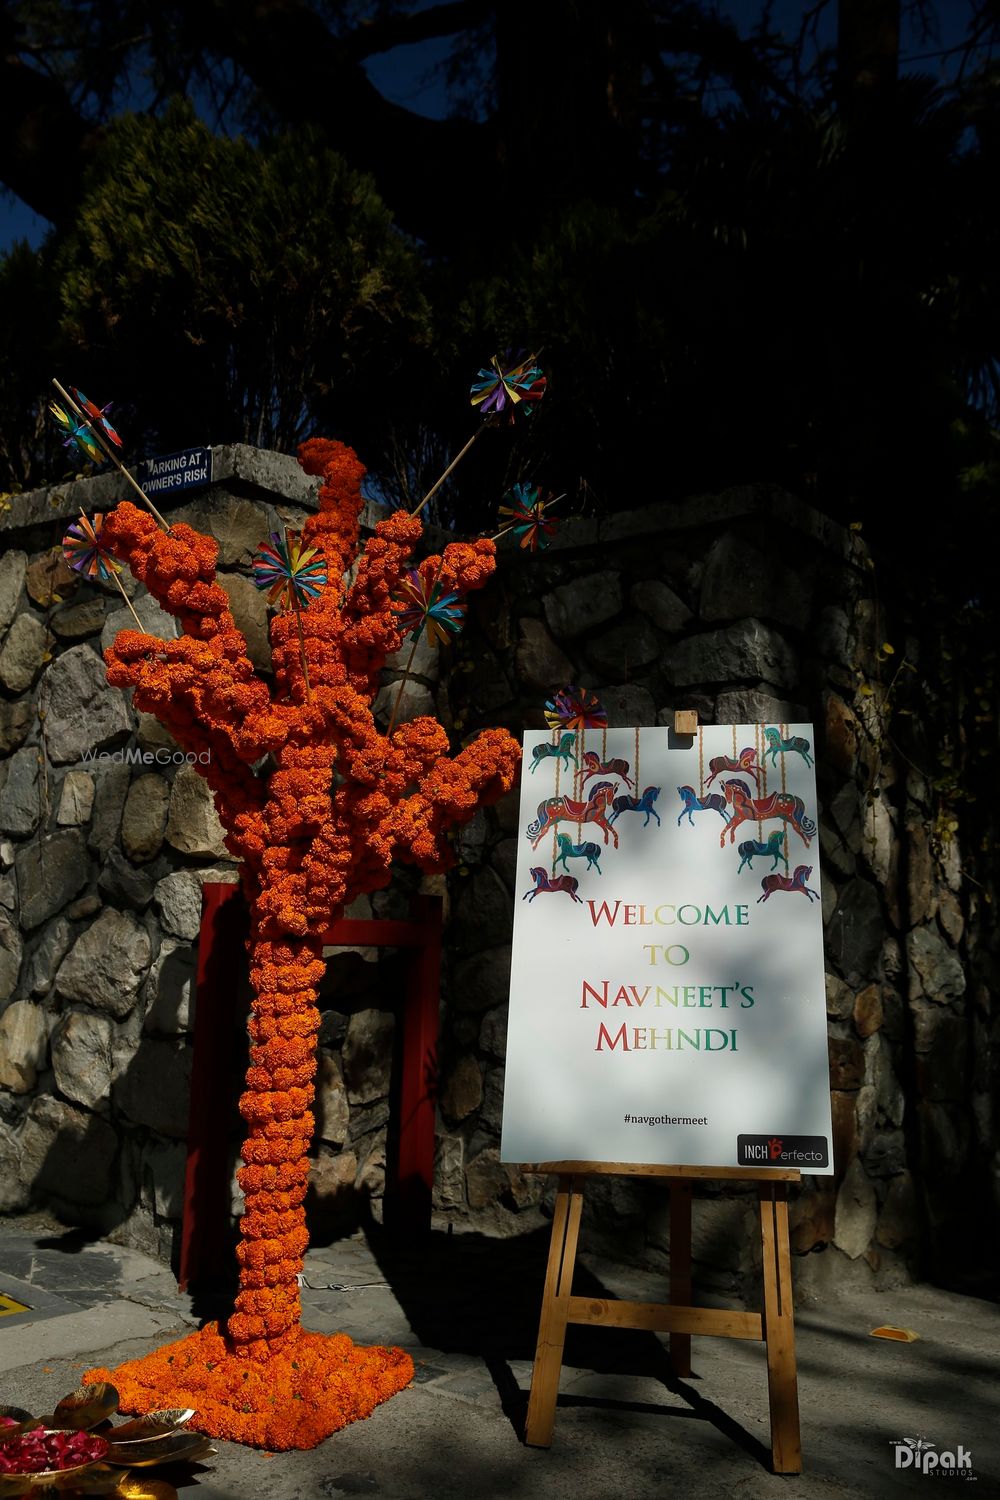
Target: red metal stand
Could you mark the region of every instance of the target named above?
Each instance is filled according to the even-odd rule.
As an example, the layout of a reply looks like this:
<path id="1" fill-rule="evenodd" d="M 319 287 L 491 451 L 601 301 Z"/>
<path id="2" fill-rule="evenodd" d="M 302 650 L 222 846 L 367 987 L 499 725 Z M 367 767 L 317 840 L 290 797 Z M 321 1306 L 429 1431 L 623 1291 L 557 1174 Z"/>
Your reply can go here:
<path id="1" fill-rule="evenodd" d="M 205 882 L 197 970 L 197 994 L 190 1113 L 179 1275 L 181 1290 L 194 1280 L 223 1275 L 231 1268 L 227 1242 L 229 1195 L 228 1143 L 217 1114 L 218 1087 L 230 1046 L 236 975 L 244 971 L 247 918 L 240 886 Z M 387 1183 L 386 1209 L 388 1226 L 411 1234 L 429 1229 L 433 1175 L 442 912 L 440 900 L 420 895 L 412 900 L 409 921 L 341 918 L 323 935 L 323 946 L 390 946 L 412 950 L 404 1002 L 399 1144 L 394 1179 Z"/>

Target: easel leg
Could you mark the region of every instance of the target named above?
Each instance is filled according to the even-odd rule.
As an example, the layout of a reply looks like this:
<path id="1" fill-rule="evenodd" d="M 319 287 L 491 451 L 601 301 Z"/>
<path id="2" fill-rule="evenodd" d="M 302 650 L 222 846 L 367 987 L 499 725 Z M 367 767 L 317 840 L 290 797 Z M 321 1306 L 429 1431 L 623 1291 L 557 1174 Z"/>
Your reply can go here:
<path id="1" fill-rule="evenodd" d="M 691 1183 L 675 1179 L 670 1182 L 670 1244 L 669 1303 L 676 1307 L 690 1307 L 692 1296 L 691 1259 L 692 1245 L 692 1188 Z M 689 1376 L 691 1372 L 691 1334 L 670 1333 L 669 1338 L 669 1354 L 674 1373 L 679 1376 Z"/>
<path id="2" fill-rule="evenodd" d="M 763 1262 L 764 1314 L 763 1322 L 766 1344 L 773 1469 L 775 1473 L 800 1473 L 802 1468 L 794 1339 L 793 1301 L 786 1196 L 783 1182 L 760 1185 L 760 1207 Z"/>
<path id="3" fill-rule="evenodd" d="M 525 1440 L 529 1446 L 550 1447 L 554 1428 L 556 1405 L 582 1208 L 582 1181 L 578 1178 L 560 1178 L 553 1220 L 548 1261 L 526 1424 Z"/>

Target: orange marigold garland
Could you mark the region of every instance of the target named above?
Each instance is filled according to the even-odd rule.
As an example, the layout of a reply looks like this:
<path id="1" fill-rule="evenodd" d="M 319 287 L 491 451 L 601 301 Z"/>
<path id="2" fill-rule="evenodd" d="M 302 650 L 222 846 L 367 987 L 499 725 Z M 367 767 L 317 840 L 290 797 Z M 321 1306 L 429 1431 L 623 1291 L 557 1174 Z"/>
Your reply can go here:
<path id="1" fill-rule="evenodd" d="M 250 908 L 251 1056 L 240 1108 L 248 1127 L 239 1176 L 246 1203 L 238 1249 L 241 1287 L 225 1331 L 214 1325 L 114 1371 L 92 1370 L 86 1380 L 113 1380 L 125 1411 L 193 1405 L 203 1432 L 271 1449 L 312 1446 L 408 1384 L 413 1362 L 401 1349 L 357 1349 L 347 1337 L 309 1334 L 301 1328 L 298 1278 L 307 1244 L 303 1206 L 312 1133 L 318 986 L 324 971 L 321 934 L 347 902 L 388 883 L 394 856 L 436 872 L 452 863 L 447 831 L 511 788 L 520 750 L 507 732 L 492 729 L 449 759 L 447 736 L 436 720 L 424 716 L 401 726 L 388 738 L 377 730 L 371 707 L 386 658 L 403 644 L 391 600 L 423 530 L 419 519 L 398 513 L 379 523 L 366 546 L 358 544 L 364 468 L 346 445 L 317 438 L 299 450 L 304 469 L 323 476 L 319 511 L 303 526 L 302 541 L 322 551 L 331 583 L 301 614 L 302 651 L 295 621 L 286 612 L 271 621 L 274 690 L 257 677 L 215 574 L 217 544 L 180 523 L 164 534 L 146 513 L 124 501 L 104 521 L 106 542 L 182 626 L 183 637 L 170 642 L 123 630 L 106 653 L 110 683 L 134 690 L 135 707 L 158 716 L 183 748 L 211 751 L 205 769 Z M 419 572 L 465 593 L 484 586 L 496 566 L 492 542 L 454 543 L 419 564 Z M 267 755 L 271 769 L 258 775 L 251 768 Z"/>

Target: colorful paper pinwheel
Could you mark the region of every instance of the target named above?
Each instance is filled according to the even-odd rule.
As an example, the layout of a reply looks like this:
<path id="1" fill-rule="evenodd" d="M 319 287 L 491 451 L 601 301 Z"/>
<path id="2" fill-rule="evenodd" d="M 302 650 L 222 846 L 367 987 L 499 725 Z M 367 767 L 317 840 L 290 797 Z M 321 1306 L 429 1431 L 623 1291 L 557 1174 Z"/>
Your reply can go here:
<path id="1" fill-rule="evenodd" d="M 254 557 L 253 580 L 258 589 L 268 592 L 268 602 L 281 608 L 303 609 L 319 596 L 327 581 L 327 570 L 325 560 L 315 547 L 302 549 L 300 532 L 288 531 L 283 534 L 271 533 L 270 542 L 261 543 Z"/>
<path id="2" fill-rule="evenodd" d="M 575 686 L 570 686 L 555 693 L 544 705 L 545 720 L 550 728 L 571 730 L 602 729 L 607 726 L 607 714 L 596 695 L 589 691 Z"/>
<path id="3" fill-rule="evenodd" d="M 506 498 L 513 503 L 499 506 L 499 515 L 502 526 L 506 517 L 512 518 L 504 526 L 504 532 L 511 531 L 520 539 L 520 546 L 533 552 L 545 547 L 556 529 L 556 521 L 545 514 L 550 503 L 543 500 L 539 490 L 526 485 L 516 485 Z"/>
<path id="4" fill-rule="evenodd" d="M 98 425 L 105 436 L 120 449 L 123 445 L 121 438 L 108 420 L 106 415 L 112 408 L 111 402 L 100 409 L 93 403 L 76 387 L 70 387 L 72 395 L 77 404 L 94 423 Z"/>
<path id="5" fill-rule="evenodd" d="M 545 393 L 546 379 L 540 367 L 534 363 L 534 355 L 515 354 L 507 350 L 503 357 L 493 355 L 490 368 L 482 368 L 471 388 L 471 403 L 487 418 L 505 418 L 513 423 L 518 405 L 529 415 Z"/>
<path id="6" fill-rule="evenodd" d="M 62 543 L 63 553 L 67 564 L 87 578 L 102 583 L 112 582 L 114 578 L 121 570 L 123 565 L 110 551 L 102 537 L 104 513 L 95 513 L 92 521 L 81 513 L 80 519 L 69 526 Z"/>
<path id="7" fill-rule="evenodd" d="M 401 607 L 392 610 L 400 627 L 416 643 L 422 629 L 426 631 L 426 639 L 429 645 L 442 645 L 447 643 L 449 635 L 456 635 L 463 629 L 465 608 L 458 593 L 444 593 L 442 585 L 436 580 L 425 578 L 416 570 L 410 570 L 400 584 L 399 591 L 394 597 Z"/>
<path id="8" fill-rule="evenodd" d="M 64 446 L 73 448 L 90 461 L 99 463 L 104 461 L 105 455 L 91 432 L 89 422 L 80 420 L 54 401 L 49 408 L 51 414 L 64 436 Z"/>

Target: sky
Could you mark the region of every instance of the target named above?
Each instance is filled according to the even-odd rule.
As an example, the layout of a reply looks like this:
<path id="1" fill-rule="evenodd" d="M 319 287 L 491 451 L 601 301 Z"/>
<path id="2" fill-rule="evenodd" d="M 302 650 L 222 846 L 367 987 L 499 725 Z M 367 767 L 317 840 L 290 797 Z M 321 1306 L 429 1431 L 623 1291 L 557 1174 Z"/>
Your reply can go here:
<path id="1" fill-rule="evenodd" d="M 450 43 L 445 39 L 400 48 L 369 60 L 365 68 L 376 87 L 393 102 L 433 118 L 443 118 L 448 112 L 448 96 L 437 66 L 446 59 Z M 901 39 L 902 68 L 939 75 L 944 82 L 949 75 L 950 59 L 936 56 L 939 47 L 945 52 L 964 35 L 973 0 L 940 0 L 936 8 L 940 29 L 940 38 L 924 39 L 913 22 L 905 19 Z M 0 188 L 0 253 L 18 239 L 26 239 L 33 247 L 40 245 L 49 225 L 9 191 Z M 797 32 L 803 12 L 813 8 L 812 0 L 775 0 L 772 12 L 773 26 L 791 35 Z M 748 0 L 719 0 L 718 9 L 745 33 L 750 30 L 761 8 Z M 820 18 L 818 40 L 821 47 L 834 47 L 836 38 L 836 4 L 830 0 Z M 424 8 L 434 0 L 417 0 L 417 9 Z M 142 107 L 141 94 L 137 89 L 136 107 Z"/>

